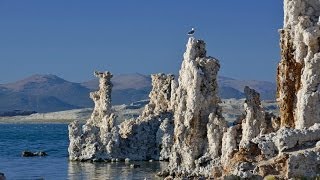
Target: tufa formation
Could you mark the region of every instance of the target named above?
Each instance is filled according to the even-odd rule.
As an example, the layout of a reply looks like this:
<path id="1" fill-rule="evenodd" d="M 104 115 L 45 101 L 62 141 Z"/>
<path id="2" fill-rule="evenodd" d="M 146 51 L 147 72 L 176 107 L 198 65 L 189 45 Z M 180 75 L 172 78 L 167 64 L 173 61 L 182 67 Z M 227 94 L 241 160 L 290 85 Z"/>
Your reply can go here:
<path id="1" fill-rule="evenodd" d="M 320 10 L 320 2 L 317 0 L 284 0 L 284 27 L 280 31 L 281 60 L 278 66 L 278 74 L 277 78 L 278 82 L 278 98 L 280 110 L 281 126 L 303 129 L 305 127 L 309 127 L 316 123 L 320 123 L 320 95 L 319 97 L 320 72 L 316 69 L 319 69 L 320 65 L 319 45 L 320 41 L 320 24 L 319 20 Z"/>
<path id="2" fill-rule="evenodd" d="M 227 123 L 222 116 L 218 94 L 217 75 L 220 67 L 219 60 L 206 55 L 205 42 L 192 37 L 188 40 L 177 82 L 173 75 L 157 74 L 152 75 L 152 90 L 149 96 L 151 101 L 145 107 L 141 115 L 135 119 L 129 119 L 117 124 L 110 106 L 112 85 L 110 81 L 112 75 L 108 72 L 95 74 L 100 80 L 99 90 L 90 94 L 95 104 L 94 110 L 91 117 L 83 127 L 77 120 L 69 125 L 69 160 L 87 161 L 144 160 L 162 160 L 169 161 L 169 166 L 157 175 L 170 178 L 203 178 L 226 179 L 238 178 L 261 179 L 265 177 L 282 179 L 303 178 L 318 178 L 320 173 L 320 76 L 320 52 L 320 0 L 284 0 L 284 27 L 280 31 L 281 60 L 277 68 L 278 98 L 280 113 L 280 118 L 265 111 L 261 104 L 259 93 L 246 86 L 244 90 L 246 98 L 244 105 L 244 114 L 235 121 Z"/>
<path id="3" fill-rule="evenodd" d="M 174 76 L 170 75 L 158 74 L 152 75 L 152 82 L 153 88 L 149 96 L 151 101 L 146 106 L 141 116 L 136 119 L 125 120 L 119 125 L 114 124 L 116 117 L 111 111 L 111 90 L 112 86 L 111 81 L 112 76 L 110 72 L 100 73 L 95 71 L 95 75 L 99 78 L 99 90 L 90 94 L 90 97 L 94 100 L 95 107 L 91 117 L 83 127 L 77 120 L 69 125 L 69 136 L 70 142 L 69 149 L 69 160 L 88 161 L 86 160 L 97 161 L 124 160 L 127 158 L 131 160 L 168 160 L 173 139 L 173 122 L 171 108 L 171 88 L 173 88 Z"/>

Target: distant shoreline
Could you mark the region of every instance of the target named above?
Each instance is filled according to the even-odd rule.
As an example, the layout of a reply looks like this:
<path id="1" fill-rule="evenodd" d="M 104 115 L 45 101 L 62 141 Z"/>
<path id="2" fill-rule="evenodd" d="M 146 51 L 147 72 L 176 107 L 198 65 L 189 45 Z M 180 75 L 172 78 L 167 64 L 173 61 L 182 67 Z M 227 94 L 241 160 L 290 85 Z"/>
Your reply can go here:
<path id="1" fill-rule="evenodd" d="M 92 112 L 92 108 L 85 108 L 83 109 L 77 109 L 62 111 L 46 113 L 37 113 L 26 116 L 18 116 L 4 117 L 0 117 L 0 124 L 68 124 L 78 119 L 81 123 L 85 123 L 90 117 Z M 234 121 L 235 119 L 243 113 L 243 107 L 244 99 L 222 99 L 222 101 L 220 104 L 223 110 L 223 115 L 226 120 L 230 122 Z M 127 119 L 135 118 L 139 116 L 144 108 L 144 104 L 122 105 L 113 106 L 113 110 L 117 117 L 117 122 L 118 124 Z M 278 114 L 278 110 L 277 105 L 275 101 L 262 101 L 263 107 L 268 111 L 273 113 Z"/>
<path id="2" fill-rule="evenodd" d="M 71 120 L 68 119 L 64 120 L 49 120 L 45 119 L 33 120 L 14 120 L 10 119 L 6 120 L 2 118 L 0 118 L 0 124 L 68 124 L 75 120 Z M 85 121 L 82 122 L 85 123 Z"/>

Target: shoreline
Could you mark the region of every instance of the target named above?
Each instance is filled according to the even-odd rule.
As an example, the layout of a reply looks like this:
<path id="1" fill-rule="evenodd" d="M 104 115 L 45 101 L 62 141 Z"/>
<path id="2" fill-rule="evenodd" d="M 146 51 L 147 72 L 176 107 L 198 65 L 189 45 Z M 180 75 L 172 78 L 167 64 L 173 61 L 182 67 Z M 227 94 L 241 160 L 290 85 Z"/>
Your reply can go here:
<path id="1" fill-rule="evenodd" d="M 89 119 L 92 112 L 92 108 L 84 108 L 82 109 L 76 109 L 63 111 L 44 113 L 36 113 L 31 115 L 23 116 L 0 117 L 0 124 L 68 124 L 78 119 L 81 123 L 85 124 L 88 119 Z M 222 102 L 220 104 L 223 110 L 222 113 L 225 119 L 229 122 L 235 121 L 234 120 L 243 113 L 242 106 L 243 108 L 244 99 L 236 99 L 230 98 L 232 99 L 222 99 Z M 139 106 L 134 109 L 130 108 L 130 106 L 126 105 L 117 105 L 112 108 L 116 115 L 118 116 L 117 121 L 118 123 L 126 119 L 130 119 L 130 118 L 139 116 L 144 106 Z M 278 111 L 275 101 L 262 101 L 263 106 L 265 107 L 267 111 L 278 115 Z"/>

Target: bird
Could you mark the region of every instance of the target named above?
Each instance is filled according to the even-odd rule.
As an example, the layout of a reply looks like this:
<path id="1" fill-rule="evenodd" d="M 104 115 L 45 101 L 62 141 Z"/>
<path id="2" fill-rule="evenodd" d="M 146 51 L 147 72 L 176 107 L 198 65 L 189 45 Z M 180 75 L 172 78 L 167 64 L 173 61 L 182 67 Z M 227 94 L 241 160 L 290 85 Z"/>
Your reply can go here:
<path id="1" fill-rule="evenodd" d="M 191 31 L 189 31 L 187 35 L 191 36 L 195 33 L 195 29 L 193 28 L 192 27 Z"/>

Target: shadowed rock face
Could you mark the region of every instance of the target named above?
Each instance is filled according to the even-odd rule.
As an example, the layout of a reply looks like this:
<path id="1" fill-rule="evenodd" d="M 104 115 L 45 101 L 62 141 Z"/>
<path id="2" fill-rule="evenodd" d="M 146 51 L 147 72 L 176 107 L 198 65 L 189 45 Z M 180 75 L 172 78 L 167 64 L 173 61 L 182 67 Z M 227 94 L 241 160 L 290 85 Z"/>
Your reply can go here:
<path id="1" fill-rule="evenodd" d="M 301 63 L 295 61 L 294 56 L 293 42 L 290 37 L 291 37 L 289 32 L 285 30 L 280 30 L 280 36 L 281 56 L 281 60 L 278 66 L 277 73 L 277 99 L 278 97 L 280 111 L 281 127 L 295 127 L 294 118 L 294 112 L 296 100 L 296 94 L 300 87 L 300 81 L 302 65 Z"/>
<path id="2" fill-rule="evenodd" d="M 319 21 L 320 9 L 320 2 L 317 0 L 284 0 L 284 26 L 282 30 L 280 30 L 281 39 L 280 43 L 281 49 L 281 60 L 278 66 L 278 99 L 280 108 L 281 124 L 282 127 L 294 127 L 299 129 L 312 126 L 315 123 L 320 122 L 320 94 L 319 96 L 320 73 L 318 70 L 320 66 L 320 51 L 319 47 L 320 31 L 319 32 L 320 25 Z"/>

